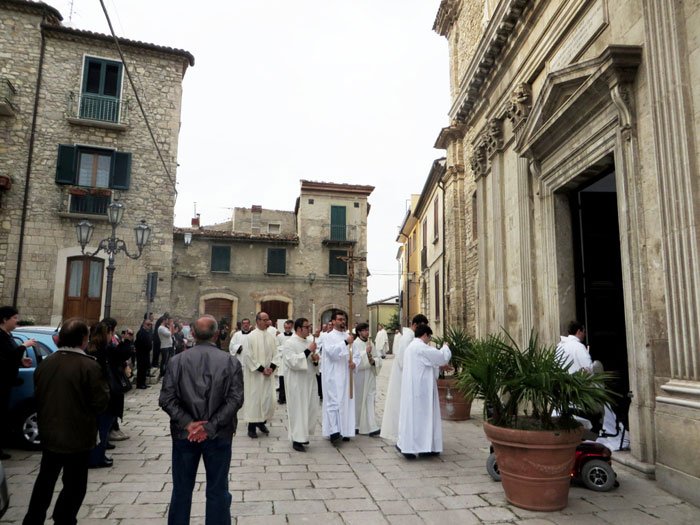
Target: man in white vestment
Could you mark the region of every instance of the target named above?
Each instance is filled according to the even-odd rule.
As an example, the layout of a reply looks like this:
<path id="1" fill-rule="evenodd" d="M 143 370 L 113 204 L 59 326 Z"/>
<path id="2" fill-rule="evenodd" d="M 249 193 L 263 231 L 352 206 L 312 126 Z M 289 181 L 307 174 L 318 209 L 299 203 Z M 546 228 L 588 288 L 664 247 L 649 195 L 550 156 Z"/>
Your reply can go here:
<path id="1" fill-rule="evenodd" d="M 242 359 L 241 355 L 247 348 L 247 338 L 251 331 L 251 323 L 249 319 L 246 318 L 241 321 L 241 330 L 236 331 L 232 337 L 229 346 L 229 353 L 240 360 Z"/>
<path id="2" fill-rule="evenodd" d="M 417 314 L 412 320 L 411 328 L 404 327 L 399 346 L 397 351 L 396 342 L 396 338 L 394 345 L 394 361 L 385 400 L 385 404 L 381 427 L 380 437 L 396 442 L 398 437 L 402 379 L 404 360 L 404 351 L 414 338 L 414 331 L 418 325 L 429 323 L 427 317 L 421 314 Z"/>
<path id="3" fill-rule="evenodd" d="M 446 367 L 451 359 L 451 352 L 446 343 L 440 350 L 428 346 L 433 332 L 428 325 L 419 325 L 415 331 L 415 338 L 405 351 L 404 359 L 399 422 L 399 435 L 396 447 L 405 457 L 414 458 L 416 454 L 427 455 L 439 454 L 443 450 L 442 441 L 442 428 L 438 393 L 435 371 L 441 367 Z"/>
<path id="4" fill-rule="evenodd" d="M 375 337 L 375 346 L 381 358 L 385 357 L 389 349 L 388 335 L 386 331 L 383 326 L 379 323 L 377 333 Z"/>
<path id="5" fill-rule="evenodd" d="M 286 379 L 285 383 L 287 398 L 287 408 L 289 431 L 289 438 L 292 442 L 293 449 L 300 452 L 306 452 L 304 447 L 309 441 L 309 435 L 313 435 L 318 415 L 318 401 L 316 395 L 316 378 L 319 368 L 319 355 L 314 341 L 308 339 L 310 328 L 309 321 L 305 318 L 299 318 L 293 323 L 294 329 L 294 334 L 286 340 L 282 347 L 282 365 L 286 370 Z"/>
<path id="6" fill-rule="evenodd" d="M 274 415 L 275 407 L 274 392 L 275 394 L 274 371 L 277 367 L 277 347 L 275 338 L 267 329 L 268 313 L 261 312 L 256 315 L 256 328 L 247 338 L 248 348 L 243 353 L 244 385 L 244 417 L 248 424 L 248 437 L 257 438 L 256 428 L 265 434 L 270 434 L 265 424 Z"/>
<path id="7" fill-rule="evenodd" d="M 375 412 L 376 378 L 382 367 L 382 358 L 377 349 L 372 347 L 369 337 L 369 325 L 365 323 L 359 323 L 355 330 L 357 337 L 353 344 L 353 351 L 359 353 L 362 357 L 361 361 L 357 368 L 355 376 L 356 420 L 356 426 L 359 434 L 365 434 L 373 437 L 379 435 L 380 430 L 376 422 Z"/>
<path id="8" fill-rule="evenodd" d="M 281 360 L 281 349 L 285 342 L 294 335 L 293 328 L 294 322 L 291 320 L 285 320 L 284 325 L 283 332 L 277 334 L 276 339 L 279 357 L 280 366 L 277 370 L 278 382 L 278 404 L 286 404 L 286 395 L 284 379 L 286 369 L 284 361 Z"/>
<path id="9" fill-rule="evenodd" d="M 564 363 L 571 363 L 568 372 L 572 374 L 581 369 L 584 369 L 591 373 L 593 372 L 593 364 L 589 352 L 583 344 L 585 337 L 585 327 L 581 322 L 573 321 L 569 324 L 567 337 L 561 336 L 561 340 L 556 349 L 557 354 L 564 357 Z"/>
<path id="10" fill-rule="evenodd" d="M 346 319 L 344 312 L 335 312 L 332 319 L 334 329 L 325 335 L 322 358 L 323 408 L 322 428 L 324 437 L 329 437 L 333 445 L 341 438 L 348 440 L 355 435 L 355 397 L 350 398 L 350 378 L 354 373 L 361 360 L 360 352 L 353 352 L 351 360 L 351 346 L 355 338 L 345 331 Z"/>
<path id="11" fill-rule="evenodd" d="M 401 331 L 399 330 L 395 330 L 394 341 L 393 339 L 392 348 L 392 352 L 395 356 L 396 355 L 400 346 L 401 335 Z"/>

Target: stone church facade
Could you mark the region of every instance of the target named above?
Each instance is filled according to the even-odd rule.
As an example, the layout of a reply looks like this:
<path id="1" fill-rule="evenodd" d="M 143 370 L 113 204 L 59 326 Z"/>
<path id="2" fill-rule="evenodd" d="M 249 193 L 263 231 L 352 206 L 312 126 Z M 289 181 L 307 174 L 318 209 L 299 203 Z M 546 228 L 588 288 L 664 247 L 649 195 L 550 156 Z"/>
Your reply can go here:
<path id="1" fill-rule="evenodd" d="M 137 253 L 133 229 L 143 218 L 152 230 L 151 240 L 137 261 L 117 253 L 111 314 L 123 323 L 138 326 L 147 308 L 145 292 L 146 274 L 158 271 L 161 278 L 153 309 L 160 312 L 169 305 L 176 170 L 183 75 L 194 62 L 194 57 L 186 51 L 120 38 L 127 66 L 139 78 L 136 85 L 147 104 L 149 119 L 160 145 L 168 175 L 156 151 L 125 74 L 124 65 L 111 36 L 66 27 L 59 12 L 45 3 L 20 0 L 0 0 L 0 175 L 11 181 L 11 188 L 0 190 L 0 304 L 16 304 L 23 318 L 38 324 L 57 325 L 64 316 L 79 315 L 94 321 L 103 316 L 106 279 L 106 260 L 103 252 L 88 260 L 82 257 L 76 234 L 76 224 L 86 217 L 96 228 L 86 251 L 95 251 L 98 242 L 112 233 L 107 218 L 107 205 L 117 198 L 127 208 L 116 234 L 125 240 L 131 253 Z"/>
<path id="2" fill-rule="evenodd" d="M 191 319 L 206 313 L 235 322 L 247 317 L 252 320 L 258 311 L 266 311 L 274 321 L 302 317 L 313 319 L 315 327 L 328 321 L 334 310 L 348 311 L 349 264 L 337 258 L 342 256 L 367 257 L 367 219 L 370 209 L 367 199 L 375 188 L 368 186 L 307 181 L 302 180 L 294 211 L 271 210 L 256 206 L 249 208 L 235 208 L 231 221 L 211 226 L 175 229 L 173 253 L 173 285 L 170 312 L 173 316 Z M 353 322 L 365 322 L 369 319 L 367 305 L 367 260 L 354 262 L 353 294 Z M 192 239 L 188 247 L 184 242 L 186 235 Z"/>
<path id="3" fill-rule="evenodd" d="M 504 328 L 522 342 L 534 329 L 545 340 L 555 344 L 569 321 L 576 318 L 586 323 L 591 354 L 620 377 L 614 387 L 630 402 L 617 410 L 628 423 L 632 440 L 631 456 L 619 453 L 620 459 L 643 474 L 655 477 L 663 487 L 698 505 L 700 499 L 700 376 L 700 182 L 698 178 L 700 107 L 700 43 L 696 35 L 700 22 L 700 7 L 696 2 L 640 0 L 486 0 L 480 1 L 442 0 L 433 29 L 449 41 L 452 100 L 449 126 L 441 131 L 436 146 L 446 149 L 446 198 L 455 207 L 448 224 L 455 243 L 445 249 L 456 282 L 449 284 L 452 305 L 462 305 L 469 320 L 468 296 L 475 294 L 475 332 L 481 336 Z"/>

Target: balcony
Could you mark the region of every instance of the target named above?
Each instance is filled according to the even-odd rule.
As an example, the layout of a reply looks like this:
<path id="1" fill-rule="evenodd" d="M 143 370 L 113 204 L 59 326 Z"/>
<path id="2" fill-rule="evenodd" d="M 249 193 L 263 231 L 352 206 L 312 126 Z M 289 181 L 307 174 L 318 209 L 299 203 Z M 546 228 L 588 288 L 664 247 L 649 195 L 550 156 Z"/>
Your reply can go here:
<path id="1" fill-rule="evenodd" d="M 108 189 L 71 186 L 72 187 L 62 187 L 59 212 L 59 216 L 69 218 L 84 217 L 88 217 L 92 220 L 107 220 L 107 206 L 112 202 L 112 191 Z"/>
<path id="2" fill-rule="evenodd" d="M 344 246 L 353 245 L 357 243 L 357 227 L 353 225 L 324 224 L 323 228 L 322 239 L 323 245 Z"/>
<path id="3" fill-rule="evenodd" d="M 0 115 L 9 116 L 13 116 L 17 113 L 18 109 L 15 104 L 16 90 L 10 81 L 5 78 L 0 78 Z"/>
<path id="4" fill-rule="evenodd" d="M 68 100 L 67 117 L 68 121 L 73 124 L 91 126 L 123 131 L 127 129 L 128 123 L 128 111 L 129 107 L 128 100 L 124 99 L 118 99 L 87 93 L 77 94 L 70 91 Z"/>

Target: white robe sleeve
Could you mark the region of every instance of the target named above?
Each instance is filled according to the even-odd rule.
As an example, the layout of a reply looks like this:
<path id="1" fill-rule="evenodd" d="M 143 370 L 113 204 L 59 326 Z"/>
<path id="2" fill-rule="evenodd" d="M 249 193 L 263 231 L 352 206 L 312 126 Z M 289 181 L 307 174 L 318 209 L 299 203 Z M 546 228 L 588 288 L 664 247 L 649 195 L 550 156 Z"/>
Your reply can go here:
<path id="1" fill-rule="evenodd" d="M 282 347 L 282 361 L 287 368 L 287 369 L 297 371 L 306 371 L 308 368 L 308 360 L 304 352 L 298 353 L 295 349 L 293 341 L 287 341 Z"/>
<path id="2" fill-rule="evenodd" d="M 440 350 L 434 349 L 431 347 L 427 347 L 427 349 L 423 349 L 419 354 L 422 361 L 427 365 L 439 368 L 441 366 L 448 364 L 452 356 L 451 352 L 447 346 L 443 346 Z"/>

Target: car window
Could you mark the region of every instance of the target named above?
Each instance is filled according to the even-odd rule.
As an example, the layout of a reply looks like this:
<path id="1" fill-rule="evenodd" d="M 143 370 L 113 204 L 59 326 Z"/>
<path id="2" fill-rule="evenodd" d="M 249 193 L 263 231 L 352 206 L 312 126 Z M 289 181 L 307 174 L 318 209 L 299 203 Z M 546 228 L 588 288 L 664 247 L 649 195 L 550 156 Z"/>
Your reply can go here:
<path id="1" fill-rule="evenodd" d="M 17 344 L 18 346 L 22 346 L 24 342 L 25 341 L 15 336 L 13 336 L 13 338 Z M 28 355 L 27 349 L 25 346 L 23 353 L 23 358 L 26 357 L 32 357 Z"/>
<path id="2" fill-rule="evenodd" d="M 37 360 L 37 366 L 42 360 L 42 359 L 50 355 L 52 351 L 45 345 L 37 341 L 35 347 L 34 347 Z"/>

